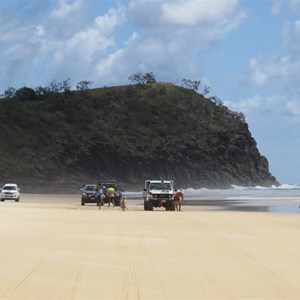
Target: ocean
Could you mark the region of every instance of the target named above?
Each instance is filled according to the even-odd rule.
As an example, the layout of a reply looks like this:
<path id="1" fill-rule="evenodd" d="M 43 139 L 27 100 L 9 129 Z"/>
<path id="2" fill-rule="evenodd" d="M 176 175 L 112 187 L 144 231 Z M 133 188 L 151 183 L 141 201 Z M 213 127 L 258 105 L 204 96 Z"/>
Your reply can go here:
<path id="1" fill-rule="evenodd" d="M 279 186 L 273 186 L 269 188 L 259 186 L 253 187 L 245 187 L 233 185 L 230 189 L 205 189 L 207 188 L 195 189 L 191 188 L 183 189 L 185 204 L 193 206 L 200 206 L 204 210 L 216 210 L 239 211 L 273 212 L 274 213 L 283 213 L 300 214 L 300 184 L 282 184 Z M 124 194 L 129 198 L 142 198 L 142 193 L 136 192 L 125 192 Z"/>

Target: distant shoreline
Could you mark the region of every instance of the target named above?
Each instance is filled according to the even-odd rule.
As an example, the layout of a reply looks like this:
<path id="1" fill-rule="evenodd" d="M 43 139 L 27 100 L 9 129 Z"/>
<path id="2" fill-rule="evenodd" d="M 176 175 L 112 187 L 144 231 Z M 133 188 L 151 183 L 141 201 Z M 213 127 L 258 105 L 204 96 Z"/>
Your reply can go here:
<path id="1" fill-rule="evenodd" d="M 183 209 L 187 211 L 228 211 L 259 212 L 296 214 L 300 213 L 299 204 L 300 206 L 300 197 L 270 198 L 249 199 L 245 198 L 239 199 L 233 199 L 221 197 L 213 197 L 211 194 L 209 199 L 202 195 L 192 196 L 186 194 Z M 77 207 L 81 205 L 80 198 L 81 198 L 80 193 L 76 194 L 41 194 L 21 193 L 20 204 L 27 203 L 41 204 L 46 205 L 46 204 L 53 205 L 63 203 L 71 207 Z M 125 192 L 129 206 L 134 206 L 136 210 L 143 210 L 143 202 L 142 193 L 137 194 L 135 193 Z M 90 204 L 86 204 L 86 207 L 93 209 L 97 204 L 92 203 Z M 162 208 L 154 209 L 155 210 L 165 210 Z M 5 200 L 12 203 L 15 201 L 9 200 Z"/>

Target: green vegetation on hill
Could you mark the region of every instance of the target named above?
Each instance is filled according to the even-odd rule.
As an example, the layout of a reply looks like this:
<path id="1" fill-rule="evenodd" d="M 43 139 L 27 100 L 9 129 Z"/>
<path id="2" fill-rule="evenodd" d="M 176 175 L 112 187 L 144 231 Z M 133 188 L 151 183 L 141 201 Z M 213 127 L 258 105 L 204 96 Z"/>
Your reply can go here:
<path id="1" fill-rule="evenodd" d="M 95 178 L 94 183 L 104 177 L 117 179 L 125 184 L 140 185 L 147 178 L 169 178 L 174 179 L 183 186 L 227 187 L 232 183 L 245 185 L 260 184 L 264 185 L 276 183 L 275 178 L 269 173 L 267 160 L 259 154 L 255 141 L 248 130 L 243 114 L 231 111 L 214 98 L 207 98 L 190 89 L 163 83 L 151 83 L 72 91 L 68 89 L 64 91 L 50 91 L 39 94 L 28 88 L 23 88 L 23 92 L 8 99 L 3 98 L 0 102 L 0 169 L 2 182 L 9 178 L 23 180 L 24 184 L 33 180 L 37 182 L 60 180 L 65 183 L 72 178 L 72 183 Z"/>

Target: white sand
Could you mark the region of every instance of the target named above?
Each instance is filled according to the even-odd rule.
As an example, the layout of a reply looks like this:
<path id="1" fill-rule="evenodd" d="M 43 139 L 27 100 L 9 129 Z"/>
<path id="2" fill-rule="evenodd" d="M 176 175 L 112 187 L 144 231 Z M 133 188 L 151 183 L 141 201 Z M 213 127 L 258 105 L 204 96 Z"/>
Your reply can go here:
<path id="1" fill-rule="evenodd" d="M 80 196 L 40 195 L 22 195 L 21 202 L 6 201 L 0 203 L 0 299 L 243 299 L 300 299 L 300 215 L 246 212 L 207 212 L 195 207 L 183 207 L 184 212 L 167 212 L 161 209 L 144 213 L 142 203 L 128 201 L 129 212 L 123 212 L 118 208 L 105 208 L 99 211 L 94 204 L 80 206 Z"/>

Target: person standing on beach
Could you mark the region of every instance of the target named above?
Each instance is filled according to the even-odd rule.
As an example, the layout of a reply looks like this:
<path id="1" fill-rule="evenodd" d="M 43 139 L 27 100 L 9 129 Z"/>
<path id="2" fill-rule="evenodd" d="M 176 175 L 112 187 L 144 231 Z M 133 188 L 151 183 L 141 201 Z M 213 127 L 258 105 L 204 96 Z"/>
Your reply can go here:
<path id="1" fill-rule="evenodd" d="M 128 211 L 126 200 L 126 199 L 125 195 L 123 198 L 122 196 L 121 203 L 121 207 L 122 211 L 126 211 L 127 210 Z"/>
<path id="2" fill-rule="evenodd" d="M 113 187 L 108 187 L 110 188 L 107 188 L 106 192 L 106 196 L 108 200 L 108 207 L 110 207 L 110 203 L 112 203 L 114 208 L 115 205 L 116 191 Z"/>
<path id="3" fill-rule="evenodd" d="M 101 186 L 99 184 L 99 188 L 97 192 L 96 197 L 97 204 L 99 207 L 100 210 L 101 208 L 101 206 L 104 205 L 104 201 L 103 200 L 105 196 L 103 192 L 103 190 Z"/>
<path id="4" fill-rule="evenodd" d="M 177 211 L 182 211 L 181 208 L 181 207 L 183 203 L 183 192 L 181 188 L 178 192 L 177 190 L 174 196 L 174 198 L 175 206 Z"/>

